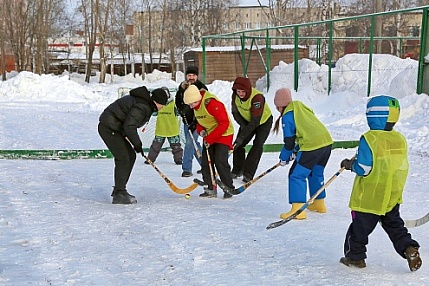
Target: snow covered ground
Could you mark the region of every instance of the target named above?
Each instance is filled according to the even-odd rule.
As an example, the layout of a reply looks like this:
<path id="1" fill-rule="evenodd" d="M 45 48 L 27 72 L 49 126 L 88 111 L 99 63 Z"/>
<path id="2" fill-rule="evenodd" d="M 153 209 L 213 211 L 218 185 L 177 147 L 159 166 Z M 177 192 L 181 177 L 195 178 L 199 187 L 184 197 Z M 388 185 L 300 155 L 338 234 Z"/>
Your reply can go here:
<path id="1" fill-rule="evenodd" d="M 370 237 L 366 269 L 349 269 L 337 262 L 341 256 L 344 236 L 350 221 L 348 201 L 354 176 L 346 170 L 327 189 L 327 214 L 309 213 L 306 221 L 293 221 L 274 230 L 264 229 L 268 224 L 279 219 L 279 214 L 290 209 L 287 198 L 287 178 L 288 166 L 277 169 L 231 200 L 197 198 L 202 189 L 197 188 L 188 199 L 172 192 L 152 167 L 144 164 L 142 158 L 138 158 L 127 189 L 138 198 L 138 205 L 111 205 L 113 161 L 108 159 L 56 160 L 0 160 L 0 285 L 425 285 L 429 284 L 428 269 L 429 224 L 409 230 L 421 246 L 422 268 L 414 273 L 409 272 L 406 261 L 396 254 L 386 234 L 378 227 Z M 145 82 L 130 76 L 110 79 L 108 84 L 98 84 L 96 78 L 89 84 L 84 83 L 81 76 L 73 74 L 60 76 L 45 75 L 41 76 L 23 72 L 17 75 L 11 74 L 6 82 L 0 82 L 0 150 L 31 149 L 106 149 L 97 132 L 98 116 L 107 105 L 117 98 L 118 88 L 139 86 L 176 88 L 178 84 L 161 73 L 151 74 Z M 420 217 L 429 212 L 428 179 L 429 95 L 415 95 L 416 61 L 404 60 L 384 55 L 374 59 L 373 86 L 375 94 L 386 93 L 398 97 L 402 107 L 400 120 L 395 129 L 406 135 L 409 145 L 410 170 L 401 211 L 404 220 Z M 326 67 L 305 60 L 300 62 L 300 90 L 292 96 L 308 104 L 327 127 L 335 140 L 358 140 L 360 135 L 367 130 L 365 115 L 366 93 L 366 74 L 356 67 L 364 67 L 366 58 L 360 55 L 350 55 L 341 59 L 336 65 L 331 96 L 326 94 Z M 267 92 L 262 78 L 256 86 L 264 91 L 270 106 L 276 89 L 283 86 L 291 87 L 293 66 L 281 63 L 271 72 L 272 86 Z M 191 178 L 180 178 L 181 168 L 173 163 L 171 154 L 163 152 L 155 163 L 176 186 L 183 188 L 191 185 Z M 338 171 L 341 160 L 354 154 L 356 149 L 335 149 L 325 172 L 326 181 Z M 216 81 L 207 87 L 229 106 L 232 82 Z M 258 170 L 259 174 L 278 162 L 278 153 L 264 153 Z M 269 136 L 267 143 L 282 143 L 281 136 Z M 150 144 L 152 137 L 142 132 L 141 137 Z M 235 186 L 241 186 L 241 180 L 235 180 Z M 275 119 L 279 115 L 273 107 Z"/>

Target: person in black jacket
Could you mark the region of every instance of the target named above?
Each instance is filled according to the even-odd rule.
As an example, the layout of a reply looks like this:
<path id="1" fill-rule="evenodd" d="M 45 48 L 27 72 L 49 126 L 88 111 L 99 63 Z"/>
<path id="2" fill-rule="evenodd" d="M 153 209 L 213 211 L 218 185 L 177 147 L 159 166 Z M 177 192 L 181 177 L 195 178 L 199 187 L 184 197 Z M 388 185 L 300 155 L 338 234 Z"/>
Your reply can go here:
<path id="1" fill-rule="evenodd" d="M 114 158 L 115 167 L 114 172 L 114 188 L 111 196 L 113 197 L 112 204 L 132 204 L 137 203 L 135 196 L 129 194 L 126 189 L 126 185 L 128 181 L 134 165 L 136 158 L 135 152 L 144 155 L 141 140 L 136 130 L 148 122 L 153 112 L 161 109 L 167 102 L 168 97 L 162 88 L 153 90 L 152 96 L 145 86 L 130 90 L 129 94 L 116 100 L 107 107 L 102 113 L 99 118 L 98 130 L 99 134 L 106 145 L 111 152 Z"/>
<path id="2" fill-rule="evenodd" d="M 198 148 L 201 152 L 202 148 L 198 140 L 198 135 L 196 131 L 196 124 L 197 122 L 195 117 L 194 112 L 188 105 L 184 103 L 184 93 L 189 85 L 195 85 L 199 90 L 204 89 L 208 91 L 208 89 L 202 82 L 198 80 L 198 68 L 194 66 L 189 66 L 186 70 L 185 75 L 187 79 L 179 85 L 178 90 L 176 94 L 175 99 L 176 106 L 182 118 L 184 124 L 185 140 L 186 141 L 184 150 L 183 154 L 182 167 L 182 177 L 189 177 L 193 175 L 192 170 L 192 165 L 193 157 L 194 155 L 201 167 L 201 158 L 199 158 L 194 146 L 193 139 L 197 144 Z M 192 132 L 193 138 L 191 136 L 189 130 Z"/>

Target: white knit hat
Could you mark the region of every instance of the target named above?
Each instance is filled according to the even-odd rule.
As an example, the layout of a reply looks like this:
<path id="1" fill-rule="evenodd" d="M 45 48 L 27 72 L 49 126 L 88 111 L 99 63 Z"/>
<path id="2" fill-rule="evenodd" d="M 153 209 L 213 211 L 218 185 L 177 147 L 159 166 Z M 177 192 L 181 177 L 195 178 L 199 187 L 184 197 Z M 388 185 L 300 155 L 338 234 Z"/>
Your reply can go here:
<path id="1" fill-rule="evenodd" d="M 185 104 L 189 104 L 191 103 L 200 101 L 202 98 L 202 97 L 198 88 L 194 85 L 190 85 L 185 91 L 184 93 L 184 97 L 183 99 Z"/>

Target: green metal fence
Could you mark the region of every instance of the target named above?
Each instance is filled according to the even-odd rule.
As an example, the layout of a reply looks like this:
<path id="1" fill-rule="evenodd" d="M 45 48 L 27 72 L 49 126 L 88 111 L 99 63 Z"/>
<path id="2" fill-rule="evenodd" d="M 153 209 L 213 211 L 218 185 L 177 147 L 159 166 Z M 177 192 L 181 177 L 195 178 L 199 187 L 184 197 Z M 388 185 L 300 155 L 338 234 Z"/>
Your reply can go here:
<path id="1" fill-rule="evenodd" d="M 416 93 L 429 93 L 429 60 L 425 60 L 425 55 L 429 54 L 428 15 L 429 6 L 420 7 L 363 15 L 314 22 L 240 31 L 224 34 L 204 36 L 202 40 L 202 79 L 205 83 L 207 69 L 206 64 L 206 48 L 209 42 L 212 45 L 236 42 L 241 49 L 242 67 L 243 77 L 247 74 L 251 52 L 247 59 L 244 50 L 246 45 L 258 44 L 266 49 L 266 58 L 261 60 L 266 68 L 267 85 L 268 89 L 270 85 L 270 67 L 271 59 L 270 47 L 274 44 L 294 44 L 294 90 L 298 90 L 299 81 L 298 46 L 306 45 L 307 47 L 315 46 L 317 55 L 313 58 L 320 64 L 328 64 L 328 93 L 331 93 L 332 81 L 332 69 L 335 61 L 349 52 L 346 47 L 348 42 L 359 42 L 354 52 L 368 54 L 367 96 L 371 93 L 372 66 L 374 54 L 388 53 L 401 57 L 407 56 L 408 43 L 412 42 L 416 50 L 414 54 L 418 63 L 418 73 L 416 81 Z M 401 20 L 402 25 L 406 26 L 406 22 L 417 21 L 414 25 L 414 28 L 419 28 L 419 36 L 399 35 L 399 28 L 394 31 L 393 37 L 391 28 L 399 25 Z M 376 23 L 382 23 L 384 28 L 380 34 L 376 34 Z M 383 50 L 383 44 L 391 46 L 390 52 Z"/>
<path id="2" fill-rule="evenodd" d="M 0 159 L 17 159 L 40 160 L 59 160 L 82 159 L 100 159 L 113 158 L 113 157 L 110 151 L 106 149 L 102 149 L 98 150 L 0 150 Z M 358 146 L 359 141 L 338 141 L 333 144 L 333 149 L 340 148 L 354 148 Z M 280 152 L 284 144 L 264 144 L 264 152 Z M 168 148 L 164 148 L 160 151 L 172 151 Z M 251 145 L 246 146 L 247 153 L 251 147 Z M 148 148 L 144 148 L 145 153 L 149 151 Z"/>

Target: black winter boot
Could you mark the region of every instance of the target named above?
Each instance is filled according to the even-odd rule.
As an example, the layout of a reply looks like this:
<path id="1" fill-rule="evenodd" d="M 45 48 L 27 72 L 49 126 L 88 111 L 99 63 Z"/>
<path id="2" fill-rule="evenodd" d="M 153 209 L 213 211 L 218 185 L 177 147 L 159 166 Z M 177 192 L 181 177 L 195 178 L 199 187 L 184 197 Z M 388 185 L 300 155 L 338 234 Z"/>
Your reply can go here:
<path id="1" fill-rule="evenodd" d="M 353 260 L 347 257 L 342 257 L 339 262 L 349 267 L 361 268 L 365 268 L 366 266 L 365 260 Z"/>
<path id="2" fill-rule="evenodd" d="M 137 199 L 133 195 L 129 194 L 126 190 L 114 190 L 111 196 L 113 197 L 112 204 L 133 204 L 137 203 Z"/>
<path id="3" fill-rule="evenodd" d="M 204 187 L 204 193 L 200 194 L 199 197 L 212 198 L 218 197 L 217 196 L 217 191 L 215 190 L 210 189 L 206 187 Z"/>
<path id="4" fill-rule="evenodd" d="M 229 193 L 224 191 L 224 194 L 223 199 L 228 199 L 232 197 L 232 194 Z"/>
<path id="5" fill-rule="evenodd" d="M 224 191 L 224 195 L 223 198 L 226 199 L 230 198 L 234 195 L 232 194 L 236 194 L 235 192 L 235 188 L 233 187 L 227 187 L 221 180 L 217 179 L 216 180 L 216 181 L 219 187 Z"/>

